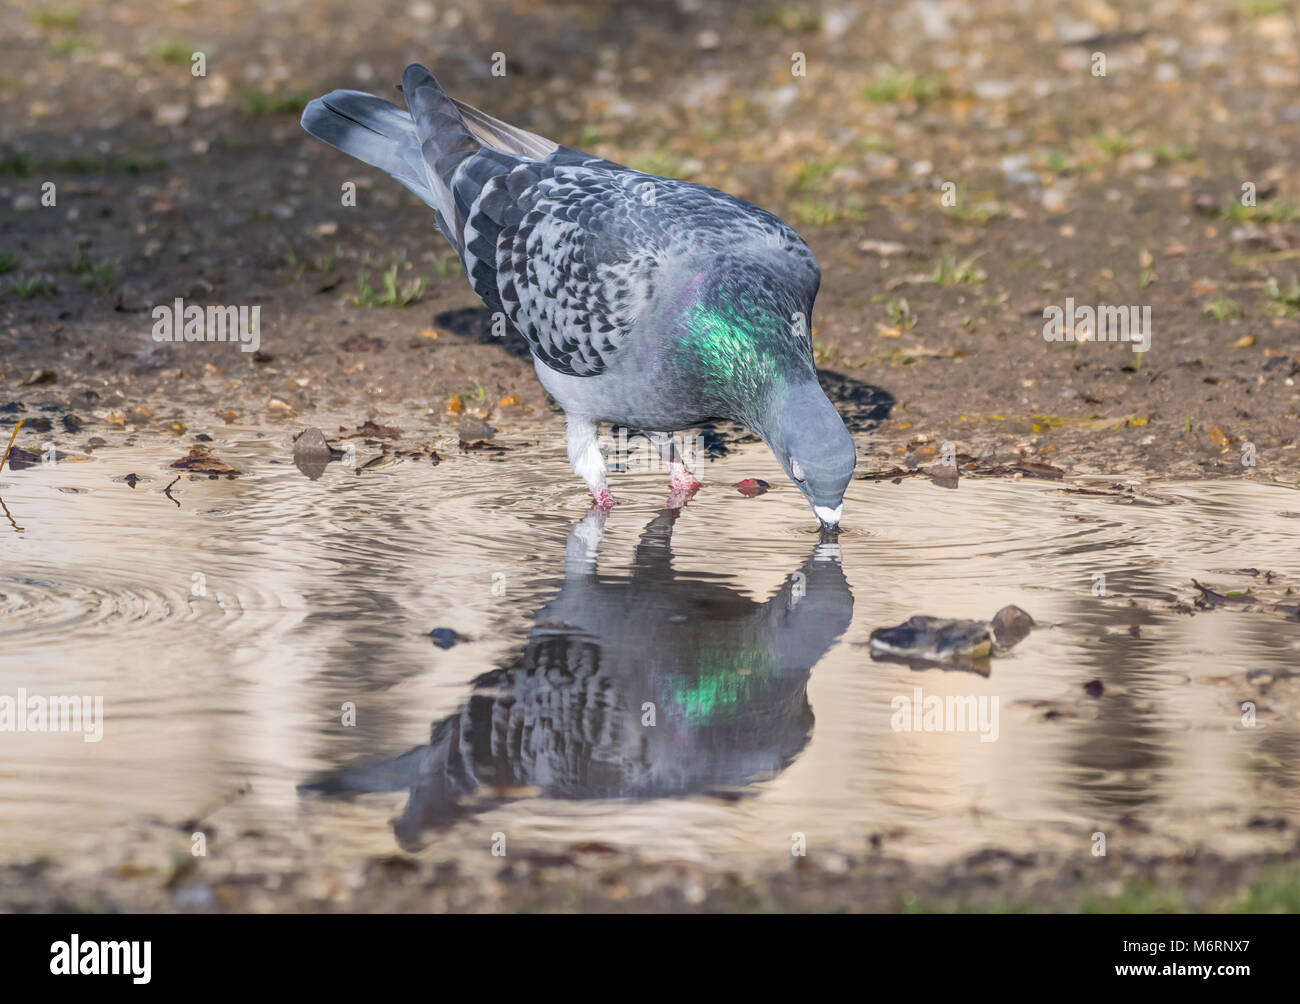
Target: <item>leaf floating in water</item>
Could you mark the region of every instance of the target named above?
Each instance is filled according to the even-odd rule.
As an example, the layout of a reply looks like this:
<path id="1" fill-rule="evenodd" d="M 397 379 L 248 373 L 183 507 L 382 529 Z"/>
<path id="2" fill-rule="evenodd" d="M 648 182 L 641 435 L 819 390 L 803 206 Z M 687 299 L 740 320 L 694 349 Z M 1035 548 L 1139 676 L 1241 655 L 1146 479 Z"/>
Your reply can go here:
<path id="1" fill-rule="evenodd" d="M 918 615 L 898 626 L 875 629 L 868 640 L 873 659 L 906 663 L 916 669 L 932 666 L 970 670 L 987 676 L 989 672 L 987 661 L 990 655 L 1005 652 L 1027 636 L 1034 623 L 1030 615 L 1012 604 L 999 611 L 992 621 L 952 619 Z"/>
<path id="2" fill-rule="evenodd" d="M 1196 610 L 1209 610 L 1231 606 L 1236 609 L 1280 614 L 1288 620 L 1300 621 L 1300 604 L 1279 601 L 1281 597 L 1290 597 L 1294 592 L 1283 582 L 1276 582 L 1280 577 L 1269 571 L 1258 589 L 1232 589 L 1220 592 L 1195 580 L 1191 580 L 1199 594 L 1190 606 L 1186 604 L 1175 604 L 1174 609 L 1190 614 Z M 1269 599 L 1277 596 L 1279 600 Z"/>
<path id="3" fill-rule="evenodd" d="M 908 468 L 896 467 L 885 471 L 869 472 L 857 476 L 857 480 L 877 481 L 892 480 L 921 475 L 929 477 L 937 482 L 945 482 L 944 487 L 951 487 L 958 476 L 1012 477 L 1016 476 L 1056 480 L 1064 479 L 1065 471 L 1052 465 L 1034 461 L 1018 460 L 1010 464 L 999 464 L 987 463 L 967 454 L 956 454 L 955 465 L 943 465 L 937 464 L 925 467 Z"/>
<path id="4" fill-rule="evenodd" d="M 858 476 L 857 480 L 875 481 L 894 480 L 896 481 L 904 477 L 910 477 L 920 473 L 920 470 L 910 470 L 900 467 L 895 467 L 885 471 L 871 472 Z"/>
<path id="5" fill-rule="evenodd" d="M 380 454 L 359 467 L 356 473 L 366 470 L 374 471 L 383 469 L 394 466 L 401 463 L 401 459 L 393 454 Z"/>
<path id="6" fill-rule="evenodd" d="M 9 470 L 16 471 L 39 465 L 42 457 L 15 446 L 10 449 L 7 456 Z"/>
<path id="7" fill-rule="evenodd" d="M 752 478 L 747 478 L 733 485 L 741 495 L 750 498 L 756 497 L 765 493 L 769 490 L 770 484 L 763 480 Z"/>
<path id="8" fill-rule="evenodd" d="M 1030 461 L 1020 461 L 1012 465 L 1013 470 L 1027 476 L 1039 478 L 1058 480 L 1064 478 L 1064 470 L 1048 464 Z"/>
<path id="9" fill-rule="evenodd" d="M 1094 698 L 1098 698 L 1102 696 L 1104 692 L 1104 686 L 1101 680 L 1094 679 L 1084 684 L 1085 693 L 1089 696 Z"/>
<path id="10" fill-rule="evenodd" d="M 620 853 L 616 846 L 598 841 L 583 841 L 571 845 L 570 850 L 575 853 L 583 854 L 614 855 Z"/>
<path id="11" fill-rule="evenodd" d="M 357 426 L 355 431 L 341 438 L 349 439 L 360 438 L 395 439 L 401 437 L 401 430 L 395 427 L 379 425 L 372 420 L 368 419 L 363 423 Z M 343 433 L 347 431 L 345 426 L 340 426 L 338 432 Z"/>
<path id="12" fill-rule="evenodd" d="M 894 627 L 879 628 L 870 633 L 869 642 L 873 657 L 919 664 L 952 664 L 961 668 L 973 668 L 970 663 L 986 660 L 992 649 L 993 640 L 989 623 L 984 621 L 954 619 L 917 615 Z"/>
<path id="13" fill-rule="evenodd" d="M 241 473 L 237 469 L 214 456 L 206 450 L 197 447 L 191 449 L 187 455 L 174 462 L 170 466 L 175 469 L 182 469 L 197 473 L 205 473 L 214 477 L 222 475 L 236 476 Z"/>
<path id="14" fill-rule="evenodd" d="M 483 421 L 472 418 L 467 418 L 458 423 L 458 435 L 461 442 L 472 442 L 480 440 L 490 441 L 494 436 L 497 429 Z"/>

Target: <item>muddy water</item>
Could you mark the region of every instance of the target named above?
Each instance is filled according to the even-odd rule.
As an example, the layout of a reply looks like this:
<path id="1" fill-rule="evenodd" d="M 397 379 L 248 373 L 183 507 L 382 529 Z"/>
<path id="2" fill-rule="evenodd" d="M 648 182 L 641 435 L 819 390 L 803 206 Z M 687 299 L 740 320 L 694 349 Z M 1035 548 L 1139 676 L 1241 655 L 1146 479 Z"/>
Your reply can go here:
<path id="1" fill-rule="evenodd" d="M 679 514 L 661 512 L 666 487 L 656 474 L 616 475 L 618 506 L 606 521 L 589 516 L 550 428 L 511 438 L 511 453 L 460 455 L 448 441 L 441 466 L 412 462 L 357 474 L 334 463 L 315 481 L 292 466 L 285 433 L 224 432 L 217 453 L 247 473 L 235 480 L 183 480 L 164 496 L 177 443 L 145 441 L 80 462 L 0 474 L 0 694 L 102 696 L 103 736 L 0 732 L 0 857 L 115 857 L 144 829 L 199 820 L 235 856 L 245 834 L 281 839 L 286 859 L 390 852 L 395 846 L 482 859 L 494 833 L 531 846 L 595 840 L 662 857 L 787 860 L 794 832 L 816 847 L 864 848 L 874 834 L 897 853 L 936 858 L 983 845 L 1088 847 L 1093 831 L 1165 845 L 1263 846 L 1284 838 L 1267 820 L 1300 818 L 1295 672 L 1300 661 L 1300 624 L 1281 613 L 1228 608 L 1189 614 L 1172 608 L 1195 597 L 1193 578 L 1226 591 L 1260 586 L 1243 568 L 1267 571 L 1300 585 L 1300 493 L 1248 480 L 1147 485 L 1143 501 L 1065 493 L 1057 482 L 965 479 L 955 491 L 919 479 L 852 485 L 839 542 L 821 541 L 806 508 L 761 447 L 747 447 L 705 467 L 706 489 Z M 917 614 L 985 618 L 1011 602 L 1030 612 L 1040 627 L 983 673 L 873 661 L 866 643 L 871 631 Z M 996 733 L 895 729 L 895 699 L 916 697 L 996 699 Z M 775 486 L 752 500 L 727 486 L 752 475 Z M 1256 727 L 1243 727 L 1240 701 L 1255 702 Z M 458 633 L 448 649 L 428 637 L 438 627 Z M 133 471 L 153 478 L 132 488 L 113 479 Z"/>

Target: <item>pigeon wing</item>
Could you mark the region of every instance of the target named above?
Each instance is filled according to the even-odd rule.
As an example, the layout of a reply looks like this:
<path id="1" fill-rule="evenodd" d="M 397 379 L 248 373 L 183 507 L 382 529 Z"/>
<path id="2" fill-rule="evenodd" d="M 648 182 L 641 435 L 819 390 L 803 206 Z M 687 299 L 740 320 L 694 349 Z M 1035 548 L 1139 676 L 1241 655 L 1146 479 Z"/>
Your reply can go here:
<path id="1" fill-rule="evenodd" d="M 525 160 L 483 182 L 466 214 L 466 269 L 479 295 L 495 309 L 501 309 L 547 367 L 569 375 L 590 376 L 605 372 L 651 308 L 656 289 L 679 269 L 697 269 L 725 259 L 775 263 L 783 283 L 794 283 L 810 310 L 821 278 L 814 256 L 797 234 L 775 216 L 714 189 L 641 173 L 561 147 L 543 161 Z"/>
<path id="2" fill-rule="evenodd" d="M 668 241 L 663 219 L 641 211 L 636 186 L 639 175 L 545 162 L 524 163 L 486 188 L 479 203 L 485 215 L 497 217 L 481 229 L 490 230 L 497 224 L 493 277 L 497 303 L 547 367 L 566 374 L 588 376 L 604 372 L 650 302 L 663 265 Z M 480 222 L 471 214 L 469 226 L 480 230 Z"/>

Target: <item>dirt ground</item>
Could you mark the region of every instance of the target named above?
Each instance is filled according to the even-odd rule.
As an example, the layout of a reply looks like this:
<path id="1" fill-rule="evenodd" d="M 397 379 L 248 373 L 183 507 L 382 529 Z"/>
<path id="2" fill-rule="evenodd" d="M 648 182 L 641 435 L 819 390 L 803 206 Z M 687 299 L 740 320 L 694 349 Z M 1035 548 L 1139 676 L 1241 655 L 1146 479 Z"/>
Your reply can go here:
<path id="1" fill-rule="evenodd" d="M 1284 854 L 1224 855 L 1212 852 L 1092 858 L 989 848 L 940 866 L 918 866 L 884 851 L 850 854 L 831 852 L 793 859 L 785 869 L 737 870 L 680 862 L 642 861 L 607 845 L 586 843 L 559 852 L 512 852 L 508 863 L 487 874 L 459 863 L 399 855 L 375 857 L 345 868 L 326 866 L 305 858 L 290 868 L 257 870 L 207 860 L 201 883 L 185 873 L 185 850 L 175 858 L 183 864 L 174 870 L 123 866 L 88 879 L 70 880 L 46 859 L 0 868 L 4 910 L 15 912 L 451 912 L 484 913 L 579 912 L 860 912 L 1247 913 L 1300 912 L 1300 846 Z M 283 845 L 267 846 L 267 858 L 283 857 Z"/>
<path id="2" fill-rule="evenodd" d="M 367 89 L 401 101 L 393 86 L 407 61 L 424 61 L 455 96 L 527 129 L 619 162 L 720 187 L 782 215 L 808 240 L 823 267 L 813 338 L 831 389 L 854 419 L 864 475 L 931 462 L 945 441 L 969 456 L 1141 480 L 1217 475 L 1300 483 L 1300 178 L 1300 13 L 1281 0 L 1155 0 L 1139 11 L 1097 0 L 779 4 L 484 1 L 471 3 L 222 0 L 52 5 L 21 0 L 0 9 L 0 444 L 21 418 L 17 447 L 36 453 L 46 441 L 71 457 L 162 436 L 188 448 L 220 422 L 262 426 L 285 442 L 325 409 L 435 430 L 506 408 L 550 409 L 518 341 L 498 341 L 426 209 L 396 183 L 307 137 L 297 122 L 304 101 L 337 86 Z M 924 873 L 886 857 L 844 858 L 842 872 L 739 877 L 697 869 L 681 880 L 641 886 L 635 861 L 594 868 L 562 862 L 515 866 L 486 886 L 413 862 L 369 866 L 411 880 L 337 901 L 286 879 L 275 901 L 312 908 L 595 909 L 895 909 L 1032 903 L 1038 908 L 1122 908 L 1142 882 L 1174 882 L 1189 909 L 1240 907 L 1252 882 L 1275 883 L 1277 861 L 1235 860 L 1209 871 L 1184 858 L 1133 859 L 1105 875 L 998 855 Z M 261 351 L 154 342 L 151 309 L 180 297 L 192 303 L 261 306 Z M 1045 341 L 1044 310 L 1074 304 L 1151 307 L 1151 350 L 1137 354 L 1129 344 Z M 22 867 L 25 892 L 7 906 L 78 905 L 36 862 Z M 109 886 L 93 908 L 174 907 Z M 236 895 L 214 907 L 262 908 Z M 342 205 L 344 183 L 356 183 L 356 206 Z M 1280 883 L 1295 896 L 1294 863 Z"/>

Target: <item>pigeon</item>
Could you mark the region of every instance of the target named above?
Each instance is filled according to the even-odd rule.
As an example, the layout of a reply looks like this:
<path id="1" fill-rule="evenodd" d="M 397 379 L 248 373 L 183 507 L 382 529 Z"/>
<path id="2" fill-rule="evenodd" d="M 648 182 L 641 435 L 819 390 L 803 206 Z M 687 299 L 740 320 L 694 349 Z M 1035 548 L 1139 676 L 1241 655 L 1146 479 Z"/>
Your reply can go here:
<path id="1" fill-rule="evenodd" d="M 399 844 L 411 851 L 423 846 L 422 834 L 495 807 L 494 794 L 528 790 L 552 799 L 671 798 L 700 794 L 745 792 L 757 780 L 775 777 L 794 761 L 810 740 L 815 720 L 806 693 L 812 670 L 851 625 L 855 600 L 843 571 L 840 545 L 832 534 L 822 535 L 807 557 L 764 602 L 723 583 L 674 572 L 671 536 L 681 508 L 664 508 L 643 531 L 628 575 L 599 574 L 596 563 L 607 514 L 596 509 L 571 528 L 566 548 L 564 578 L 559 590 L 535 613 L 528 641 L 475 681 L 472 692 L 456 712 L 433 723 L 428 743 L 383 759 L 366 758 L 307 780 L 300 790 L 329 796 L 409 789 L 407 808 L 394 822 Z M 669 649 L 659 643 L 667 634 L 674 639 Z M 652 705 L 656 720 L 645 719 Z"/>
<path id="2" fill-rule="evenodd" d="M 763 440 L 811 506 L 824 531 L 839 528 L 843 495 L 857 461 L 853 438 L 817 380 L 811 338 L 811 316 L 821 272 L 808 245 L 777 216 L 719 190 L 636 171 L 513 127 L 447 95 L 427 68 L 414 63 L 404 71 L 401 88 L 408 110 L 365 92 L 338 89 L 308 103 L 301 122 L 309 134 L 392 176 L 432 208 L 436 225 L 458 254 L 467 279 L 484 304 L 527 340 L 541 384 L 565 412 L 568 458 L 602 510 L 613 504 L 597 433 L 602 420 L 645 431 L 671 474 L 670 504 L 680 505 L 700 487 L 677 448 L 673 432 L 722 419 L 745 425 Z"/>

